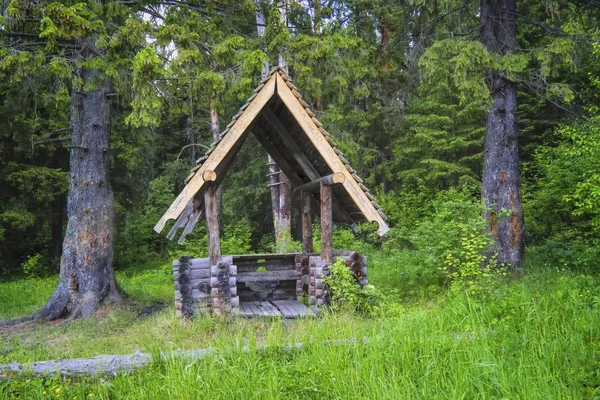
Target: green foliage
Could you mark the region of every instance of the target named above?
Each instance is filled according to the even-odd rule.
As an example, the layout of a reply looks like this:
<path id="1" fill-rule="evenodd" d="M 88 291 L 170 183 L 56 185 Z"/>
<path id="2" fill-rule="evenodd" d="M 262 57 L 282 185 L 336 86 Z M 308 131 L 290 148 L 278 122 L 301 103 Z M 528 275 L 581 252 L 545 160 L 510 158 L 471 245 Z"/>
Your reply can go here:
<path id="1" fill-rule="evenodd" d="M 280 228 L 279 231 L 279 235 L 273 243 L 272 246 L 271 251 L 277 253 L 285 253 L 300 252 L 302 249 L 302 243 L 299 241 L 294 239 L 291 233 L 285 230 Z"/>
<path id="2" fill-rule="evenodd" d="M 30 213 L 17 209 L 5 211 L 0 214 L 0 222 L 7 228 L 11 228 L 15 229 L 24 230 L 25 228 L 33 226 L 35 222 L 35 217 Z"/>
<path id="3" fill-rule="evenodd" d="M 401 169 L 397 175 L 405 183 L 414 184 L 418 182 L 427 186 L 442 189 L 465 184 L 478 185 L 482 176 L 483 143 L 485 128 L 485 119 L 489 97 L 488 87 L 481 78 L 487 69 L 491 67 L 491 57 L 480 43 L 464 40 L 447 40 L 435 41 L 425 52 L 419 62 L 422 73 L 422 80 L 415 97 L 409 108 L 408 120 L 411 124 L 411 134 L 402 140 L 404 146 L 394 149 L 396 163 Z"/>
<path id="4" fill-rule="evenodd" d="M 57 49 L 57 39 L 72 39 L 89 37 L 94 32 L 104 27 L 102 20 L 94 19 L 94 13 L 89 9 L 85 3 L 77 3 L 69 7 L 57 2 L 55 2 L 46 6 L 44 11 L 46 16 L 40 20 L 40 38 L 44 38 L 48 39 L 47 49 L 52 50 Z"/>
<path id="5" fill-rule="evenodd" d="M 42 202 L 49 202 L 61 195 L 66 195 L 68 186 L 68 173 L 58 168 L 47 168 L 36 166 L 21 166 L 17 170 L 7 175 L 5 179 L 23 193 L 28 193 L 35 201 Z"/>
<path id="6" fill-rule="evenodd" d="M 71 91 L 92 88 L 95 80 L 82 87 L 80 72 L 87 67 L 112 80 L 111 181 L 117 203 L 116 262 L 121 268 L 133 258 L 146 258 L 189 251 L 200 254 L 205 251 L 206 235 L 200 223 L 183 248 L 152 232 L 152 226 L 183 187 L 183 180 L 213 138 L 208 118 L 217 116 L 222 130 L 259 82 L 265 63 L 278 64 L 283 55 L 294 83 L 390 217 L 391 231 L 380 240 L 366 224 L 357 234 L 339 225 L 334 234 L 334 247 L 370 252 L 380 248 L 400 265 L 386 268 L 407 273 L 394 281 L 414 298 L 436 292 L 447 276 L 440 270 L 450 251 L 466 247 L 460 238 L 476 233 L 474 222 L 480 212 L 476 196 L 480 189 L 486 109 L 489 95 L 485 75 L 490 70 L 501 71 L 518 84 L 521 157 L 527 162 L 524 174 L 528 239 L 538 245 L 548 240 L 574 246 L 596 243 L 598 236 L 597 194 L 600 181 L 596 163 L 598 80 L 597 10 L 574 3 L 519 2 L 519 13 L 540 23 L 519 22 L 517 52 L 502 56 L 490 55 L 476 39 L 478 3 L 453 1 L 432 2 L 357 1 L 286 3 L 287 20 L 282 23 L 277 7 L 283 5 L 266 2 L 217 0 L 199 8 L 188 2 L 161 9 L 147 2 L 7 2 L 1 7 L 0 66 L 0 266 L 4 275 L 16 272 L 32 253 L 50 259 L 51 215 L 57 216 L 67 188 L 68 141 L 58 141 L 32 146 L 37 140 L 67 139 Z M 224 181 L 223 246 L 230 252 L 274 251 L 263 152 L 253 137 L 249 137 Z M 586 111 L 586 120 L 566 120 L 565 106 Z M 258 35 L 255 15 L 259 7 L 267 17 L 264 37 Z M 441 206 L 443 197 L 454 199 L 453 187 L 465 195 Z M 285 251 L 299 250 L 301 246 L 290 237 Z M 318 228 L 315 224 L 316 250 L 320 248 Z M 86 41 L 86 51 L 77 48 L 79 41 Z"/>
<path id="7" fill-rule="evenodd" d="M 282 56 L 284 52 L 284 48 L 288 43 L 290 39 L 290 33 L 286 25 L 281 22 L 279 9 L 273 7 L 269 12 L 264 38 L 266 43 L 268 44 L 268 48 L 269 54 L 276 56 Z M 273 64 L 278 64 L 279 60 L 277 59 L 272 59 Z"/>
<path id="8" fill-rule="evenodd" d="M 350 228 L 338 227 L 333 231 L 332 240 L 333 248 L 336 249 L 357 251 L 363 253 L 368 251 L 372 249 L 372 246 L 366 243 L 358 237 L 356 233 Z M 363 226 L 359 233 L 359 234 L 363 234 L 366 229 L 367 228 Z"/>
<path id="9" fill-rule="evenodd" d="M 339 310 L 343 309 L 357 312 L 368 315 L 376 313 L 384 303 L 385 297 L 383 293 L 378 290 L 372 285 L 368 285 L 363 288 L 360 287 L 354 276 L 352 271 L 347 267 L 343 259 L 339 258 L 336 262 L 330 266 L 330 274 L 323 277 L 323 281 L 327 285 L 330 295 L 331 308 L 334 310 Z"/>
<path id="10" fill-rule="evenodd" d="M 525 205 L 534 240 L 541 242 L 544 238 L 552 240 L 569 241 L 581 239 L 597 243 L 600 230 L 600 172 L 597 161 L 600 156 L 600 147 L 598 121 L 598 112 L 592 109 L 589 119 L 582 121 L 575 121 L 558 127 L 557 132 L 560 141 L 553 147 L 542 147 L 536 153 L 533 162 L 528 166 L 536 176 L 536 180 L 528 185 L 529 190 Z"/>
<path id="11" fill-rule="evenodd" d="M 433 43 L 425 52 L 419 61 L 423 74 L 423 84 L 429 86 L 434 85 L 444 88 L 445 93 L 452 93 L 457 97 L 458 105 L 463 105 L 474 101 L 485 106 L 488 100 L 489 92 L 486 84 L 481 78 L 486 70 L 492 67 L 493 59 L 482 44 L 478 42 L 460 39 L 446 39 Z"/>
<path id="12" fill-rule="evenodd" d="M 246 219 L 243 219 L 234 224 L 227 225 L 223 231 L 223 237 L 221 241 L 221 253 L 226 255 L 247 254 L 252 253 L 251 242 L 251 237 L 252 233 L 250 225 Z"/>
<path id="13" fill-rule="evenodd" d="M 384 253 L 370 259 L 369 273 L 379 274 L 386 270 L 386 280 L 389 284 L 389 289 L 397 289 L 399 296 L 403 299 L 412 301 L 429 297 L 441 292 L 444 287 L 452 285 L 456 288 L 471 288 L 473 292 L 478 291 L 486 286 L 488 282 L 496 280 L 496 273 L 492 271 L 492 260 L 488 258 L 490 240 L 486 232 L 485 223 L 482 217 L 482 204 L 472 193 L 468 185 L 460 189 L 455 188 L 432 195 L 426 195 L 424 191 L 417 195 L 407 191 L 399 195 L 388 194 L 379 198 L 389 214 L 390 220 L 393 225 L 382 246 Z"/>
<path id="14" fill-rule="evenodd" d="M 540 246 L 532 247 L 527 256 L 530 264 L 557 271 L 557 272 L 574 271 L 589 274 L 594 274 L 598 272 L 598 265 L 600 261 L 600 249 L 596 246 L 591 246 L 583 241 L 577 241 L 575 240 L 570 243 L 554 241 L 549 241 Z"/>
<path id="15" fill-rule="evenodd" d="M 501 268 L 497 268 L 495 255 L 488 254 L 492 244 L 491 238 L 487 235 L 483 229 L 479 231 L 469 231 L 468 226 L 463 226 L 463 233 L 460 243 L 460 247 L 449 251 L 446 255 L 443 265 L 443 272 L 451 281 L 451 288 L 455 290 L 466 290 L 472 295 L 480 295 L 488 292 L 495 282 L 496 279 L 505 274 L 505 269 Z"/>
<path id="16" fill-rule="evenodd" d="M 174 198 L 173 191 L 173 182 L 170 182 L 165 176 L 161 176 L 150 182 L 149 194 L 145 203 L 144 207 L 132 212 L 124 212 L 120 219 L 122 225 L 120 230 L 119 228 L 115 249 L 115 266 L 119 267 L 128 265 L 134 259 L 149 259 L 153 257 L 153 254 L 163 254 L 168 243 L 163 235 L 157 235 L 152 229 L 164 211 L 170 204 Z"/>
<path id="17" fill-rule="evenodd" d="M 132 108 L 132 112 L 124 121 L 135 127 L 154 125 L 159 125 L 161 115 L 160 112 L 162 103 L 161 99 L 156 90 L 153 81 L 163 76 L 163 68 L 161 62 L 153 47 L 146 47 L 135 56 L 133 63 L 133 84 L 132 88 L 135 94 L 131 103 Z"/>
<path id="18" fill-rule="evenodd" d="M 48 275 L 51 271 L 50 264 L 45 260 L 43 254 L 37 253 L 32 256 L 29 256 L 25 262 L 21 266 L 23 272 L 29 277 L 43 277 Z"/>

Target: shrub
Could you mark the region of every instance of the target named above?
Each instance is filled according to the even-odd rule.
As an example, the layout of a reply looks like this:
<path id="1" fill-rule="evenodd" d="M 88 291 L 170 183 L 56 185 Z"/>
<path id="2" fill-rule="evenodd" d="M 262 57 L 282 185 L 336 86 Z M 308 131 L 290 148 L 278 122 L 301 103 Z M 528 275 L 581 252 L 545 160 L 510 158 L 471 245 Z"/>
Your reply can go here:
<path id="1" fill-rule="evenodd" d="M 330 275 L 324 277 L 324 282 L 329 288 L 331 305 L 332 309 L 347 309 L 366 314 L 371 314 L 378 310 L 381 305 L 384 301 L 384 295 L 372 285 L 368 285 L 361 289 L 352 272 L 346 265 L 342 259 L 338 259 L 334 264 L 330 266 Z"/>
<path id="2" fill-rule="evenodd" d="M 28 256 L 27 260 L 20 265 L 24 273 L 29 277 L 42 277 L 50 275 L 52 271 L 51 263 L 40 253 L 37 253 L 31 256 Z"/>
<path id="3" fill-rule="evenodd" d="M 549 241 L 542 246 L 530 247 L 527 252 L 527 267 L 534 266 L 542 266 L 546 268 L 551 268 L 557 271 L 569 270 L 573 270 L 590 273 L 597 273 L 600 262 L 600 249 L 595 246 L 591 246 L 587 243 L 583 241 L 575 241 L 568 243 L 553 241 Z"/>
<path id="4" fill-rule="evenodd" d="M 424 216 L 416 226 L 404 227 L 398 230 L 394 226 L 390 233 L 392 237 L 385 243 L 384 248 L 389 251 L 385 261 L 381 261 L 376 258 L 370 271 L 378 275 L 385 275 L 385 280 L 393 283 L 405 300 L 417 298 L 423 300 L 439 294 L 445 285 L 452 285 L 456 288 L 469 288 L 476 292 L 483 283 L 478 283 L 483 277 L 487 279 L 492 272 L 486 265 L 490 240 L 486 233 L 485 222 L 482 217 L 482 203 L 472 195 L 472 188 L 467 187 L 439 192 L 434 199 L 430 201 L 431 210 L 429 215 Z"/>
<path id="5" fill-rule="evenodd" d="M 505 269 L 496 268 L 495 255 L 487 255 L 491 245 L 491 240 L 485 232 L 469 229 L 469 226 L 462 225 L 463 233 L 460 240 L 460 245 L 456 248 L 447 252 L 442 269 L 445 274 L 451 282 L 451 286 L 453 290 L 462 289 L 466 290 L 471 294 L 476 295 L 489 290 L 495 278 L 504 275 Z"/>
<path id="6" fill-rule="evenodd" d="M 246 254 L 251 252 L 251 239 L 252 233 L 250 223 L 245 218 L 236 223 L 228 225 L 224 230 L 221 242 L 221 251 L 223 255 L 242 254 Z"/>

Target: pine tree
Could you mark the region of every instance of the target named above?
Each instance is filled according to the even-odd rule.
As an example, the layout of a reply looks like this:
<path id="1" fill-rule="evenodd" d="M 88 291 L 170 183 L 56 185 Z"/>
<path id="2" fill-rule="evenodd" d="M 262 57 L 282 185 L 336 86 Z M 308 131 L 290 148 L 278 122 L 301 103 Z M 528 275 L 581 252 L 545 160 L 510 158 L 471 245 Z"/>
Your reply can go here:
<path id="1" fill-rule="evenodd" d="M 146 24 L 135 14 L 137 10 L 117 2 L 60 4 L 48 2 L 32 3 L 13 3 L 5 10 L 9 17 L 4 32 L 3 51 L 11 58 L 38 56 L 60 62 L 72 73 L 70 101 L 70 179 L 67 206 L 68 223 L 63 244 L 59 283 L 48 303 L 27 319 L 47 320 L 65 316 L 72 318 L 87 317 L 93 314 L 105 300 L 121 300 L 121 292 L 115 280 L 112 266 L 113 250 L 114 200 L 110 177 L 110 149 L 111 95 L 126 87 L 126 83 L 112 80 L 132 64 L 137 76 L 151 68 L 151 55 L 146 52 L 144 62 L 148 68 L 141 67 L 141 59 L 133 60 L 135 48 L 143 47 Z M 134 79 L 134 89 L 138 89 L 138 98 L 132 102 L 143 120 L 144 111 L 141 107 L 144 88 L 137 87 Z M 31 79 L 35 79 L 35 71 L 25 71 Z"/>

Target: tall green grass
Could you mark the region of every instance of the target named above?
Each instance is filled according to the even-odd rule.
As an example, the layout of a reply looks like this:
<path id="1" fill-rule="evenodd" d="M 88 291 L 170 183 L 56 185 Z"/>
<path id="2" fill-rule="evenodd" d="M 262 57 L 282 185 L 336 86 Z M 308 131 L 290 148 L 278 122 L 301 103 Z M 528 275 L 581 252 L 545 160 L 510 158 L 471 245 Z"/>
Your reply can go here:
<path id="1" fill-rule="evenodd" d="M 168 308 L 146 318 L 139 317 L 139 306 L 115 310 L 98 319 L 57 326 L 45 326 L 4 333 L 0 361 L 32 361 L 46 358 L 91 356 L 101 353 L 127 353 L 137 349 L 155 354 L 167 350 L 214 347 L 216 354 L 197 360 L 155 358 L 153 366 L 130 375 L 69 380 L 59 378 L 43 379 L 23 378 L 0 382 L 0 398 L 55 398 L 57 393 L 63 398 L 119 398 L 162 399 L 166 398 L 271 399 L 419 399 L 578 399 L 600 397 L 600 313 L 600 279 L 595 275 L 529 265 L 525 276 L 514 277 L 474 296 L 458 291 L 442 293 L 425 301 L 392 301 L 375 316 L 363 317 L 346 313 L 327 314 L 318 320 L 294 321 L 203 318 L 184 324 L 175 318 L 173 308 Z M 122 275 L 122 282 L 137 276 L 137 284 L 131 284 L 132 292 L 143 287 L 147 278 L 153 295 L 143 300 L 143 305 L 163 297 L 157 271 L 156 275 Z M 371 281 L 381 288 L 387 287 L 383 270 L 370 275 Z M 301 348 L 292 351 L 284 346 L 291 343 L 303 343 Z"/>
<path id="2" fill-rule="evenodd" d="M 17 280 L 0 283 L 0 320 L 5 320 L 28 314 L 33 312 L 46 302 L 52 293 L 58 281 L 58 277 L 51 277 L 47 278 L 36 278 Z"/>

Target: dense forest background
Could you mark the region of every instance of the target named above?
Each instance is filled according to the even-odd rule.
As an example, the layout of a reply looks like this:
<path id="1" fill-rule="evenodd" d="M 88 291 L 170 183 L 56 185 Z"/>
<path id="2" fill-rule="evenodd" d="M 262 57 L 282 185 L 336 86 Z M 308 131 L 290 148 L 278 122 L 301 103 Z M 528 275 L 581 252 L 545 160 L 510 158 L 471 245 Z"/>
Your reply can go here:
<path id="1" fill-rule="evenodd" d="M 346 248 L 355 241 L 385 251 L 415 250 L 421 266 L 435 273 L 453 248 L 469 248 L 462 240 L 466 232 L 482 230 L 481 188 L 486 114 L 491 102 L 485 72 L 498 68 L 517 86 L 521 173 L 527 246 L 543 246 L 548 263 L 594 264 L 600 255 L 596 249 L 600 235 L 600 83 L 599 4 L 593 0 L 520 1 L 517 6 L 517 51 L 506 56 L 491 55 L 480 42 L 479 1 L 318 0 L 273 2 L 215 0 L 180 2 L 125 1 L 60 3 L 20 1 L 1 2 L 0 50 L 0 276 L 53 274 L 58 271 L 68 206 L 71 95 L 84 84 L 78 71 L 91 68 L 110 78 L 110 175 L 116 203 L 114 268 L 185 253 L 200 255 L 206 251 L 206 231 L 199 225 L 183 246 L 154 233 L 151 229 L 183 186 L 184 179 L 214 138 L 215 121 L 221 131 L 258 84 L 266 62 L 274 66 L 284 57 L 292 80 L 387 212 L 391 230 L 384 238 L 378 238 L 373 227 L 365 226 L 355 237 L 348 228 L 337 227 L 335 245 Z M 224 183 L 222 254 L 273 251 L 274 241 L 266 153 L 252 137 L 245 143 Z M 86 47 L 76 41 L 83 37 L 94 45 Z"/>

